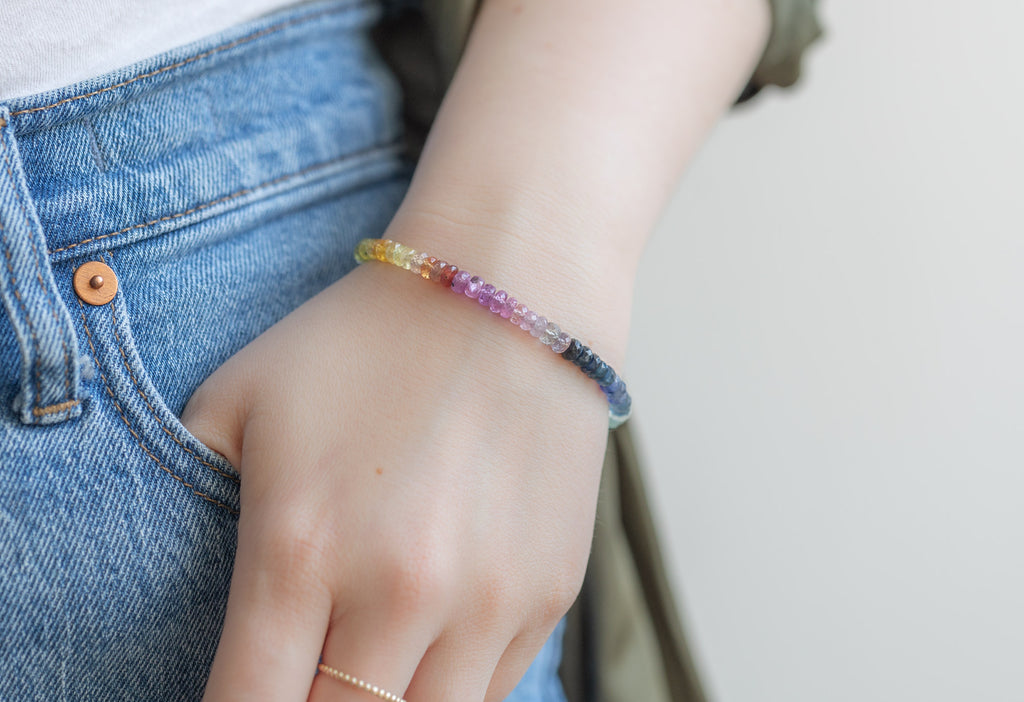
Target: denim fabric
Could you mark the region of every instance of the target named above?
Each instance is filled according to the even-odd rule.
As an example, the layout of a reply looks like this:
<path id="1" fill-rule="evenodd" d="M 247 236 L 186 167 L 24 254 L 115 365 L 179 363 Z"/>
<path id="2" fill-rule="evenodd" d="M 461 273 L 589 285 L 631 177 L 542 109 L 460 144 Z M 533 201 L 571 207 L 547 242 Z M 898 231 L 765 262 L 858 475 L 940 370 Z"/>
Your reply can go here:
<path id="1" fill-rule="evenodd" d="M 200 698 L 220 633 L 235 549 L 240 480 L 232 466 L 189 434 L 177 420 L 191 392 L 226 359 L 269 326 L 353 268 L 352 250 L 358 239 L 381 234 L 408 188 L 412 167 L 401 158 L 401 95 L 368 36 L 382 9 L 373 1 L 343 0 L 305 5 L 87 82 L 0 105 L 0 295 L 7 315 L 0 316 L 0 700 L 194 700 Z M 517 702 L 561 702 L 562 694 L 555 673 L 560 654 L 560 628 L 511 699 Z M 85 261 L 103 261 L 115 271 L 120 289 L 110 304 L 95 306 L 80 302 L 73 289 L 72 273 Z"/>

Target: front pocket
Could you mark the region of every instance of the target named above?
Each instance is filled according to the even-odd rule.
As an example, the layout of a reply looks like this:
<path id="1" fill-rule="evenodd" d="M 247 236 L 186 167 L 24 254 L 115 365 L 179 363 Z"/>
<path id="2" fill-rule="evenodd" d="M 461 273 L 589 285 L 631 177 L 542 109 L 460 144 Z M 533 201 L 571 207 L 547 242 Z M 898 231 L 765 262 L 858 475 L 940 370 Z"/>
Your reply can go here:
<path id="1" fill-rule="evenodd" d="M 109 403 L 140 452 L 141 459 L 200 498 L 235 512 L 238 508 L 238 474 L 224 458 L 201 443 L 177 419 L 194 390 L 227 359 L 291 311 L 354 268 L 353 249 L 360 238 L 381 236 L 408 188 L 408 173 L 393 160 L 380 164 L 387 176 L 369 175 L 354 184 L 350 174 L 342 174 L 195 224 L 178 232 L 107 251 L 98 257 L 114 270 L 120 285 L 112 303 L 93 307 L 74 298 L 70 301 L 83 354 L 97 370 L 95 377 L 85 380 L 92 402 Z"/>
<path id="2" fill-rule="evenodd" d="M 167 406 L 143 365 L 137 351 L 122 293 L 118 292 L 113 301 L 105 305 L 94 306 L 77 301 L 77 317 L 87 362 L 83 368 L 83 377 L 90 390 L 90 401 L 110 405 L 139 451 L 138 461 L 131 464 L 144 466 L 155 471 L 152 475 L 176 481 L 185 491 L 217 508 L 237 515 L 239 496 L 239 475 L 228 461 L 189 433 Z"/>

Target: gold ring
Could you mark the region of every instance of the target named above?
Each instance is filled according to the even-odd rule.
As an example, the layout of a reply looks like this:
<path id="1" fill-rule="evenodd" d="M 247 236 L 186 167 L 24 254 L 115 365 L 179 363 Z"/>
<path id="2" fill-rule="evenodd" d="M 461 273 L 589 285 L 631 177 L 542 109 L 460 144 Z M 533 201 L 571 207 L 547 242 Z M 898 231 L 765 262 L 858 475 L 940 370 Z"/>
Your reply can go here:
<path id="1" fill-rule="evenodd" d="M 317 666 L 319 671 L 335 679 L 349 684 L 364 691 L 388 702 L 407 702 L 403 698 L 398 695 L 388 692 L 377 686 L 373 685 L 321 663 Z"/>

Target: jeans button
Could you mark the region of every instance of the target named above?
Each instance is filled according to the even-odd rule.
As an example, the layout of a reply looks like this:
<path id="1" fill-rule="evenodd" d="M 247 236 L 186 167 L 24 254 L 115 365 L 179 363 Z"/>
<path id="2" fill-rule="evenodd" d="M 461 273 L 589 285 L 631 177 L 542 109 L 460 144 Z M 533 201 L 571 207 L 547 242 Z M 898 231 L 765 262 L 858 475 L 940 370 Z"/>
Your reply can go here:
<path id="1" fill-rule="evenodd" d="M 85 262 L 75 270 L 73 278 L 73 286 L 78 297 L 84 302 L 91 305 L 105 305 L 113 299 L 118 289 L 118 280 L 113 270 L 103 262 L 95 261 Z"/>

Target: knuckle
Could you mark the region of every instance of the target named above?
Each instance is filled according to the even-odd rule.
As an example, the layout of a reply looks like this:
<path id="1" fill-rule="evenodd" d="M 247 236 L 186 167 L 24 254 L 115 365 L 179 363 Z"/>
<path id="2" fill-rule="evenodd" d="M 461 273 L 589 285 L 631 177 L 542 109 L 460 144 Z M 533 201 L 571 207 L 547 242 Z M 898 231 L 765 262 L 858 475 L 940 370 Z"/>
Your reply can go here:
<path id="1" fill-rule="evenodd" d="M 448 565 L 445 559 L 434 553 L 418 551 L 403 551 L 390 556 L 384 570 L 385 585 L 390 594 L 393 605 L 403 613 L 409 614 L 439 607 L 449 599 L 455 587 L 455 580 L 453 571 Z"/>
<path id="2" fill-rule="evenodd" d="M 542 598 L 540 616 L 549 621 L 556 621 L 562 618 L 575 602 L 578 597 L 583 585 L 585 570 L 585 566 L 560 569 L 552 573 L 547 590 Z"/>
<path id="3" fill-rule="evenodd" d="M 521 603 L 512 580 L 498 569 L 492 569 L 479 576 L 475 585 L 477 606 L 482 618 L 491 618 L 503 613 L 521 610 Z"/>

